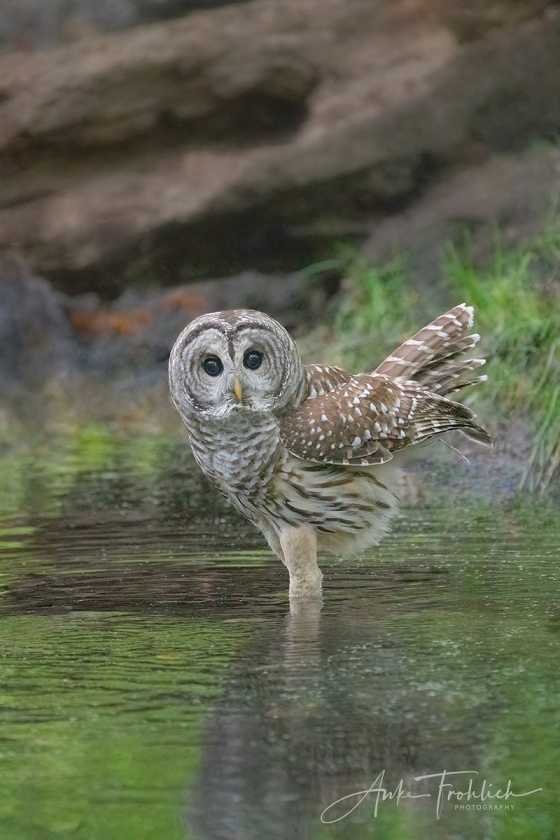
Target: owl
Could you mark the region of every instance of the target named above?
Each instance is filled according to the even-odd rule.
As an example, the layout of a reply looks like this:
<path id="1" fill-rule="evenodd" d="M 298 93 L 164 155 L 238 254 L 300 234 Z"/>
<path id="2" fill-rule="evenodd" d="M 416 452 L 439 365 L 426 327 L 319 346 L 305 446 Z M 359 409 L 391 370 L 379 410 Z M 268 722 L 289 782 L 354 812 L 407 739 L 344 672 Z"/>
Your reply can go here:
<path id="1" fill-rule="evenodd" d="M 448 396 L 487 377 L 462 377 L 485 363 L 484 358 L 464 358 L 480 337 L 470 333 L 474 309 L 462 303 L 445 313 L 402 344 L 371 373 L 352 374 L 332 365 L 304 365 L 293 340 L 282 326 L 264 313 L 243 309 L 206 314 L 192 321 L 179 336 L 170 355 L 169 377 L 172 400 L 188 430 L 193 454 L 200 468 L 234 506 L 260 530 L 289 573 L 290 597 L 309 597 L 320 592 L 322 576 L 317 561 L 317 551 L 352 552 L 378 543 L 398 511 L 402 484 L 400 477 L 402 460 L 412 449 L 449 431 L 458 430 L 481 444 L 491 445 L 491 436 L 476 422 L 472 410 Z"/>

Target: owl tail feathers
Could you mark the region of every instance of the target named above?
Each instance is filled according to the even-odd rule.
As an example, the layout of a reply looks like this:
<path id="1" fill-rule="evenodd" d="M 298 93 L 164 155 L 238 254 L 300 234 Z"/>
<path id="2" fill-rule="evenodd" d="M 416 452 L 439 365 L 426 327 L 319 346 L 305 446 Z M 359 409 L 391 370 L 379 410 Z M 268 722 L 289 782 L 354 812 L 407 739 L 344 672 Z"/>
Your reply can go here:
<path id="1" fill-rule="evenodd" d="M 397 378 L 416 381 L 432 392 L 444 395 L 484 380 L 486 377 L 477 377 L 468 381 L 457 382 L 462 375 L 484 364 L 486 360 L 482 358 L 459 358 L 476 346 L 480 336 L 476 334 L 467 334 L 473 324 L 474 308 L 463 303 L 443 314 L 406 341 L 381 363 L 375 372 Z"/>
<path id="2" fill-rule="evenodd" d="M 412 426 L 413 430 L 413 442 L 416 443 L 450 431 L 459 431 L 478 443 L 491 447 L 493 443 L 491 436 L 478 424 L 474 421 L 475 415 L 470 408 L 461 404 L 438 396 L 434 394 L 426 394 L 425 399 L 420 399 L 417 411 L 415 412 Z"/>
<path id="3" fill-rule="evenodd" d="M 473 422 L 468 426 L 461 429 L 464 434 L 471 439 L 479 443 L 489 447 L 493 447 L 493 440 L 489 433 L 479 425 Z"/>

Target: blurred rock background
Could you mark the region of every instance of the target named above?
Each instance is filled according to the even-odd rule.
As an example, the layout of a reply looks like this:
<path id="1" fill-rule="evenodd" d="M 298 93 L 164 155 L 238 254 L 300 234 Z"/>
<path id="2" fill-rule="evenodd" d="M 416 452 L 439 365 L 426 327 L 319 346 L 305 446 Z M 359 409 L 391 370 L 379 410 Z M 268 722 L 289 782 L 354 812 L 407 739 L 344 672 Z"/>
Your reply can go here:
<path id="1" fill-rule="evenodd" d="M 468 228 L 474 256 L 483 262 L 492 252 L 497 227 L 510 245 L 541 232 L 560 180 L 560 4 L 544 0 L 161 0 L 0 0 L 0 377 L 35 384 L 62 370 L 97 370 L 111 375 L 127 365 L 164 374 L 168 351 L 182 325 L 202 311 L 241 305 L 265 309 L 298 331 L 318 323 L 339 286 L 341 272 L 300 273 L 305 267 L 329 259 L 337 242 L 350 243 L 368 262 L 381 263 L 406 249 L 414 282 L 421 295 L 438 285 L 444 248 Z"/>

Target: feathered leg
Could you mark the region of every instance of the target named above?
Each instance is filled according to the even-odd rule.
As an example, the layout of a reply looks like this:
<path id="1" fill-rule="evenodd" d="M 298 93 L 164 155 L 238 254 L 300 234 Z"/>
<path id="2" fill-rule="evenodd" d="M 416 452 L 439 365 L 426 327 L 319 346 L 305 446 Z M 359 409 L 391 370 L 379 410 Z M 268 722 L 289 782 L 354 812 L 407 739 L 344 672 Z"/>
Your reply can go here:
<path id="1" fill-rule="evenodd" d="M 303 525 L 296 527 L 286 527 L 278 534 L 283 556 L 282 559 L 288 570 L 290 578 L 289 592 L 290 598 L 311 597 L 317 597 L 321 591 L 322 574 L 317 563 L 317 542 L 315 530 L 310 525 Z"/>

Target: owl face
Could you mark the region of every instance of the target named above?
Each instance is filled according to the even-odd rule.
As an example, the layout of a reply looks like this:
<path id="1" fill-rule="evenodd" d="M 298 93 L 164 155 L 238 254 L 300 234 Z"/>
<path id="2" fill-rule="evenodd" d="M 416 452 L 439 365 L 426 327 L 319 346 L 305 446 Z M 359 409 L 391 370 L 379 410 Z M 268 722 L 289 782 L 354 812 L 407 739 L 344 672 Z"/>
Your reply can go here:
<path id="1" fill-rule="evenodd" d="M 293 340 L 281 325 L 262 313 L 250 310 L 233 310 L 206 314 L 192 321 L 179 336 L 172 350 L 169 365 L 170 387 L 173 400 L 181 414 L 187 415 L 194 412 L 224 418 L 235 412 L 266 412 L 278 413 L 285 409 L 292 408 L 301 400 L 304 382 L 302 364 Z"/>

